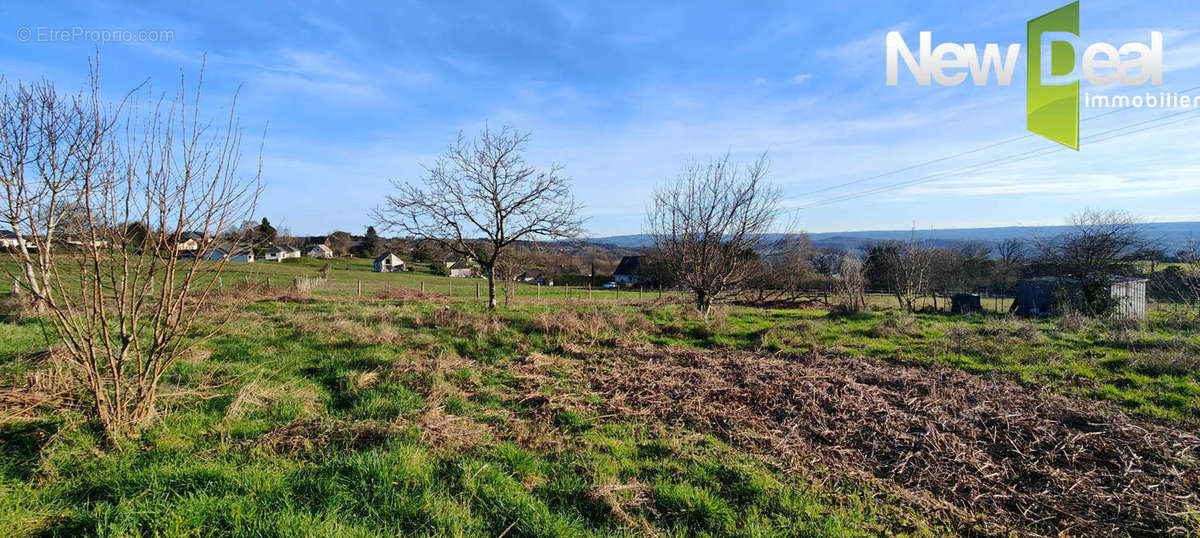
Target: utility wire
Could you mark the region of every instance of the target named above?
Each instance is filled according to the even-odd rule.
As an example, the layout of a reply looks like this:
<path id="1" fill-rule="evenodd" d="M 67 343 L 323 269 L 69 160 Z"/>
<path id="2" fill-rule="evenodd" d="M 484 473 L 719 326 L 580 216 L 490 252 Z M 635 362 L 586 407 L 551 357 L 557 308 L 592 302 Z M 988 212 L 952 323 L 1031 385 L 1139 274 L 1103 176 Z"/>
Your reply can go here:
<path id="1" fill-rule="evenodd" d="M 959 169 L 937 173 L 919 178 L 862 191 L 842 195 L 798 206 L 794 209 L 805 209 L 853 199 L 909 186 L 931 182 L 948 176 L 976 172 L 1019 162 L 1065 150 L 1065 147 L 1055 146 L 1047 148 L 1042 148 L 1003 157 Z M 1093 134 L 1081 139 L 1093 143 L 1098 143 L 1160 127 L 1190 120 L 1191 116 L 1168 122 L 1164 120 L 1196 113 L 1196 110 L 1187 110 Z M 1129 130 L 1144 125 L 1149 125 L 1139 129 Z M 1107 137 L 1103 136 L 1118 133 Z"/>
<path id="2" fill-rule="evenodd" d="M 783 200 L 791 200 L 805 197 L 875 180 L 913 170 L 937 163 L 943 162 L 1023 140 L 1033 137 L 1035 134 L 1030 133 L 1024 135 L 989 144 L 969 150 L 923 162 L 917 164 L 868 177 L 850 181 L 787 197 Z M 1133 109 L 1132 105 L 1097 114 L 1083 119 L 1080 122 L 1086 122 Z M 1200 85 L 1175 92 L 1176 93 L 1186 93 L 1200 89 Z"/>

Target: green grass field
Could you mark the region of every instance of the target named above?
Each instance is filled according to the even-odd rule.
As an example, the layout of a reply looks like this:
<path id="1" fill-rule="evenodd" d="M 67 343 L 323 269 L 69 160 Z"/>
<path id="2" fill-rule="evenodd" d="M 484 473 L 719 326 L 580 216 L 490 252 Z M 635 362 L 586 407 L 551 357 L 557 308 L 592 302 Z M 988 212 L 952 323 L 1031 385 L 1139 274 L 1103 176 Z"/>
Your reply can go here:
<path id="1" fill-rule="evenodd" d="M 804 354 L 866 358 L 909 370 L 968 372 L 967 379 L 998 380 L 1131 417 L 1144 427 L 1195 433 L 1200 421 L 1200 326 L 1159 318 L 1144 325 L 1073 320 L 1020 320 L 997 315 L 900 314 L 886 309 L 842 318 L 821 311 L 724 307 L 706 324 L 681 303 L 646 294 L 641 302 L 617 302 L 616 292 L 593 290 L 595 301 L 561 300 L 543 288 L 543 302 L 525 300 L 491 315 L 475 299 L 474 281 L 412 273 L 369 273 L 369 260 L 336 259 L 327 282 L 306 295 L 257 292 L 231 298 L 205 323 L 227 323 L 221 335 L 172 367 L 157 424 L 127 443 L 107 447 L 81 407 L 61 403 L 29 408 L 6 407 L 0 431 L 0 527 L 5 535 L 70 536 L 395 536 L 831 536 L 1005 534 L 992 513 L 967 504 L 948 509 L 902 477 L 866 477 L 837 462 L 787 458 L 763 448 L 747 424 L 698 422 L 693 415 L 634 413 L 606 384 L 641 356 L 656 353 L 743 354 L 746 361 L 771 360 L 785 368 Z M 47 327 L 37 318 L 11 316 L 0 323 L 0 380 L 5 394 L 31 390 L 49 373 Z M 303 260 L 230 266 L 222 282 L 290 282 L 295 276 L 315 276 L 323 262 Z M 427 293 L 454 296 L 381 298 L 388 289 L 418 289 L 423 281 Z M 1009 531 L 1052 533 L 1061 527 L 1049 521 Z M 1197 518 L 1184 514 L 1169 524 L 1198 533 Z M 1184 475 L 1197 473 L 1195 459 L 1178 461 Z M 517 296 L 529 300 L 537 288 L 521 285 Z"/>

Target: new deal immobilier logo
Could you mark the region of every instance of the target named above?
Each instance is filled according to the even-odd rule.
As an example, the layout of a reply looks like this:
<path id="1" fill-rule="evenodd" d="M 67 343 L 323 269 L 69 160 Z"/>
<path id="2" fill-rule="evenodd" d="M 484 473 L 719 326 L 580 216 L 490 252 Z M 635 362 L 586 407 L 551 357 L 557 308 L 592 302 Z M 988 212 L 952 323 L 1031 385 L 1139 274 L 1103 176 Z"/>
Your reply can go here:
<path id="1" fill-rule="evenodd" d="M 1124 86 L 1162 85 L 1163 47 L 1161 32 L 1150 32 L 1149 44 L 1132 42 L 1117 47 L 1108 43 L 1096 42 L 1083 49 L 1081 61 L 1077 62 L 1079 27 L 1079 2 L 1075 2 L 1028 21 L 1026 66 L 1027 80 L 1027 127 L 1030 131 L 1076 150 L 1079 150 L 1080 78 L 1095 86 L 1107 86 L 1118 82 Z M 918 54 L 914 54 L 899 32 L 892 31 L 886 37 L 887 64 L 886 69 L 887 84 L 895 87 L 899 82 L 898 66 L 902 60 L 918 84 L 926 87 L 934 82 L 943 86 L 957 86 L 970 77 L 976 86 L 989 85 L 993 71 L 997 85 L 1009 86 L 1020 54 L 1021 44 L 1009 44 L 1003 55 L 998 43 L 985 44 L 981 57 L 975 44 L 943 43 L 933 47 L 931 32 L 920 32 Z M 1136 96 L 1113 98 L 1128 103 L 1160 98 Z"/>

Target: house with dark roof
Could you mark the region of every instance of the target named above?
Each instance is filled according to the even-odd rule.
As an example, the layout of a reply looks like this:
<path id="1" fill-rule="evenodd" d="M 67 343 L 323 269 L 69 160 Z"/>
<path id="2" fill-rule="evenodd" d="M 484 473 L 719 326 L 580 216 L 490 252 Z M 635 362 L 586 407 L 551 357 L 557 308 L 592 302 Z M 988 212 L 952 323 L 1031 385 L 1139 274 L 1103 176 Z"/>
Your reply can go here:
<path id="1" fill-rule="evenodd" d="M 518 275 L 515 280 L 519 282 L 530 284 L 542 284 L 550 286 L 554 286 L 554 280 L 546 275 L 544 272 L 536 270 L 529 270 Z"/>
<path id="2" fill-rule="evenodd" d="M 624 256 L 613 273 L 613 281 L 619 284 L 637 284 L 649 281 L 649 278 L 643 274 L 643 260 L 644 256 Z"/>
<path id="3" fill-rule="evenodd" d="M 466 259 L 460 258 L 452 258 L 445 261 L 449 276 L 456 278 L 470 278 L 476 276 L 479 272 L 478 265 Z"/>
<path id="4" fill-rule="evenodd" d="M 10 230 L 0 230 L 0 248 L 16 248 L 21 244 L 21 240 L 18 238 L 17 234 Z"/>
<path id="5" fill-rule="evenodd" d="M 301 254 L 300 250 L 289 245 L 276 245 L 266 250 L 263 254 L 264 259 L 268 261 L 280 261 L 291 258 L 299 258 Z"/>
<path id="6" fill-rule="evenodd" d="M 305 252 L 306 256 L 317 258 L 333 258 L 333 252 L 331 248 L 324 244 L 313 244 Z"/>
<path id="7" fill-rule="evenodd" d="M 374 263 L 374 272 L 401 272 L 405 271 L 405 263 L 397 256 L 390 252 L 386 252 L 375 258 Z"/>
<path id="8" fill-rule="evenodd" d="M 217 247 L 207 254 L 204 259 L 211 261 L 222 261 L 252 263 L 256 260 L 253 251 L 243 245 L 238 245 L 224 244 Z"/>

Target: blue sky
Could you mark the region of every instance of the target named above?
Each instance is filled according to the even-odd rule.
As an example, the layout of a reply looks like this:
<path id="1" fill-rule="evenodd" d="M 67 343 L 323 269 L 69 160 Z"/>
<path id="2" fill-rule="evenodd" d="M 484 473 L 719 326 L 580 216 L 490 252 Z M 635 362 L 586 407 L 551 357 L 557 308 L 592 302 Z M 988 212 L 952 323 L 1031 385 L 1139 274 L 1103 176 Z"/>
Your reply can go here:
<path id="1" fill-rule="evenodd" d="M 338 6 L 328 2 L 271 4 L 252 2 L 0 3 L 0 71 L 10 80 L 46 78 L 72 88 L 83 80 L 89 55 L 99 46 L 103 88 L 116 96 L 144 79 L 165 92 L 177 87 L 180 69 L 193 78 L 207 53 L 206 90 L 215 117 L 241 83 L 239 110 L 249 135 L 271 122 L 264 155 L 265 194 L 258 213 L 298 234 L 318 234 L 340 229 L 358 233 L 370 222 L 368 211 L 390 190 L 389 179 L 415 179 L 460 131 L 475 132 L 486 122 L 534 131 L 527 158 L 535 164 L 563 163 L 596 236 L 639 233 L 652 186 L 677 172 L 685 160 L 729 152 L 743 160 L 769 149 L 772 180 L 784 190 L 791 226 L 815 232 L 851 230 L 1058 224 L 1085 207 L 1122 208 L 1153 221 L 1200 220 L 1200 121 L 1187 121 L 1002 166 L 982 168 L 834 204 L 825 200 L 1055 146 L 1033 136 L 953 159 L 867 181 L 871 177 L 1025 135 L 1024 51 L 1011 87 L 917 87 L 902 69 L 899 88 L 884 85 L 884 34 L 898 29 L 915 49 L 918 31 L 933 31 L 934 42 L 1023 44 L 1026 20 L 1063 5 L 1059 0 L 1028 2 L 782 2 L 778 3 L 512 2 L 399 2 Z M 1151 29 L 1165 35 L 1164 86 L 1108 89 L 1109 93 L 1176 91 L 1200 86 L 1200 7 L 1189 1 L 1137 2 L 1082 1 L 1083 42 L 1148 42 Z M 172 38 L 99 44 L 82 38 L 39 42 L 36 32 L 77 28 L 170 31 Z M 1130 110 L 1083 122 L 1082 136 L 1153 119 L 1174 111 Z"/>

